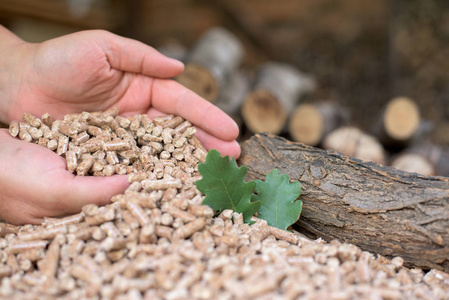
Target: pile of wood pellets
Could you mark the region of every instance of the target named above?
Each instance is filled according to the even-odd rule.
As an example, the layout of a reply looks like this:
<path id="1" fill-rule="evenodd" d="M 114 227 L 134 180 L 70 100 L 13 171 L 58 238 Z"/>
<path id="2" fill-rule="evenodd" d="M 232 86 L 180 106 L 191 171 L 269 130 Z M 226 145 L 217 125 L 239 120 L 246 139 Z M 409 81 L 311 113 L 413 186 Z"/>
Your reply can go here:
<path id="1" fill-rule="evenodd" d="M 0 298 L 17 299 L 277 299 L 449 299 L 449 274 L 436 270 L 424 271 L 404 267 L 401 257 L 390 259 L 363 251 L 354 245 L 333 241 L 312 240 L 295 231 L 289 232 L 268 226 L 265 221 L 255 218 L 253 225 L 244 224 L 242 215 L 226 209 L 217 216 L 210 207 L 201 205 L 204 198 L 193 183 L 200 178 L 197 165 L 204 160 L 207 152 L 195 136 L 195 128 L 188 122 L 177 116 L 156 117 L 152 120 L 146 115 L 120 117 L 116 108 L 105 112 L 73 114 L 54 122 L 48 113 L 40 119 L 28 114 L 24 114 L 24 122 L 11 122 L 10 133 L 25 141 L 40 144 L 66 158 L 68 170 L 78 175 L 108 176 L 114 174 L 127 174 L 130 185 L 124 194 L 113 196 L 111 204 L 101 207 L 87 204 L 78 214 L 62 218 L 48 218 L 40 225 L 14 226 L 0 222 Z"/>

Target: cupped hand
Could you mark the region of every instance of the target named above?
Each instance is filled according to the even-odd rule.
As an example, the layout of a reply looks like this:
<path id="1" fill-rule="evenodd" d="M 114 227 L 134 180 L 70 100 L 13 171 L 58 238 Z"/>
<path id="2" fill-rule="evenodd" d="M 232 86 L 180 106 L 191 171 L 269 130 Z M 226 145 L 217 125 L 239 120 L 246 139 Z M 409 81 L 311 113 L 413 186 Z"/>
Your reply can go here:
<path id="1" fill-rule="evenodd" d="M 122 115 L 147 113 L 152 117 L 162 114 L 174 114 L 179 115 L 192 122 L 199 130 L 198 136 L 207 148 L 215 148 L 223 154 L 238 157 L 240 153 L 240 147 L 235 140 L 238 134 L 238 127 L 232 119 L 216 107 L 181 85 L 170 79 L 182 72 L 184 66 L 180 62 L 166 57 L 150 47 L 137 41 L 121 37 L 105 31 L 86 31 L 64 36 L 38 44 L 23 43 L 16 55 L 20 68 L 13 73 L 9 89 L 9 121 L 21 119 L 23 112 L 29 112 L 38 116 L 50 111 L 54 118 L 61 118 L 67 113 L 105 110 L 116 105 Z"/>
<path id="2" fill-rule="evenodd" d="M 79 212 L 84 205 L 90 203 L 101 205 L 109 203 L 112 196 L 122 192 L 129 186 L 126 175 L 116 175 L 108 177 L 82 176 L 76 176 L 67 171 L 65 160 L 53 152 L 39 145 L 21 141 L 10 136 L 7 130 L 0 128 L 0 163 L 3 171 L 0 171 L 0 190 L 2 194 L 0 198 L 0 218 L 14 224 L 41 223 L 44 217 L 53 217 L 71 214 Z"/>

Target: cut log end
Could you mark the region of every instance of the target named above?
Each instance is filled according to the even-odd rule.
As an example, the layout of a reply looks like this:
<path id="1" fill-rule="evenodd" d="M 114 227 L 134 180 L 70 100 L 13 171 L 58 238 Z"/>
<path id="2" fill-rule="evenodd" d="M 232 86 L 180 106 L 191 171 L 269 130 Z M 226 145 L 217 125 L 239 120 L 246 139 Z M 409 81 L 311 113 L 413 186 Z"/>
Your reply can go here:
<path id="1" fill-rule="evenodd" d="M 242 106 L 241 112 L 245 123 L 251 132 L 255 133 L 262 132 L 267 132 L 277 134 L 281 132 L 287 119 L 287 113 L 277 98 L 273 96 L 273 94 L 265 90 L 255 90 L 247 96 Z"/>
<path id="2" fill-rule="evenodd" d="M 309 145 L 316 146 L 321 141 L 323 133 L 324 127 L 324 122 L 322 116 L 319 112 L 315 106 L 308 104 L 304 104 L 297 107 L 294 111 L 290 119 L 289 126 L 289 131 L 294 141 L 302 142 Z"/>
<path id="3" fill-rule="evenodd" d="M 381 144 L 373 137 L 364 133 L 357 128 L 349 126 L 345 126 L 334 131 L 327 135 L 323 142 L 323 147 L 326 149 L 330 149 L 362 160 L 376 162 L 381 164 L 385 164 L 385 152 Z"/>
<path id="4" fill-rule="evenodd" d="M 404 97 L 399 97 L 394 99 L 387 105 L 384 116 L 384 127 L 387 134 L 392 138 L 399 141 L 405 141 L 411 138 L 415 133 L 418 129 L 420 121 L 420 115 L 419 110 L 416 103 L 409 99 Z"/>
<path id="5" fill-rule="evenodd" d="M 219 91 L 218 83 L 211 72 L 205 68 L 196 64 L 190 63 L 187 64 L 183 73 L 179 75 L 176 79 L 179 83 L 183 85 L 207 100 L 211 102 L 215 101 L 218 95 Z"/>
<path id="6" fill-rule="evenodd" d="M 424 142 L 424 143 L 415 144 L 415 145 L 404 150 L 402 154 L 414 154 L 422 157 L 429 161 L 432 166 L 433 166 L 435 174 L 439 176 L 449 177 L 449 147 L 442 146 Z"/>
<path id="7" fill-rule="evenodd" d="M 393 161 L 391 165 L 396 168 L 405 171 L 409 172 L 418 173 L 424 175 L 434 176 L 436 172 L 435 173 L 435 168 L 433 164 L 429 160 L 423 156 L 415 153 L 404 153 L 399 156 Z"/>

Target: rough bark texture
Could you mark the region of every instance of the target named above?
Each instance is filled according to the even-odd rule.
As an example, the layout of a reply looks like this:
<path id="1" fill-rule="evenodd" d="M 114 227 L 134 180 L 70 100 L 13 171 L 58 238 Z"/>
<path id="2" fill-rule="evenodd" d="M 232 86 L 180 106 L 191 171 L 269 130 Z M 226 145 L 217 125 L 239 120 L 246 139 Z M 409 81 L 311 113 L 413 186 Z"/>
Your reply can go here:
<path id="1" fill-rule="evenodd" d="M 281 173 L 287 173 L 292 181 L 298 180 L 302 186 L 302 193 L 300 197 L 304 204 L 299 224 L 301 232 L 322 237 L 327 240 L 336 239 L 354 244 L 365 250 L 370 251 L 386 256 L 401 256 L 408 266 L 415 266 L 423 268 L 435 268 L 449 272 L 449 178 L 422 176 L 415 173 L 409 173 L 372 163 L 364 162 L 335 152 L 325 151 L 298 143 L 294 143 L 277 136 L 265 134 L 259 134 L 254 136 L 244 144 L 239 162 L 248 166 L 247 179 L 261 179 L 274 168 L 278 168 Z"/>

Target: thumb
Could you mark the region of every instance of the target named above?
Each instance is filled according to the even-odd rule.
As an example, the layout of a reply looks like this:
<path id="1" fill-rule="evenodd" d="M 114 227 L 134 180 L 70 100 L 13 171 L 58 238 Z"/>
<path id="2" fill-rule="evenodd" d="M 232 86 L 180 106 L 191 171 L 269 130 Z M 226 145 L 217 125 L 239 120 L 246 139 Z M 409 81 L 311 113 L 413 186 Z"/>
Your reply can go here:
<path id="1" fill-rule="evenodd" d="M 68 181 L 65 191 L 67 191 L 66 196 L 63 200 L 64 202 L 64 209 L 66 213 L 78 213 L 84 205 L 91 204 L 97 204 L 99 207 L 110 203 L 111 198 L 115 195 L 124 193 L 124 192 L 129 185 L 126 175 L 115 175 L 113 176 L 104 177 L 88 176 L 74 176 L 72 180 Z"/>

